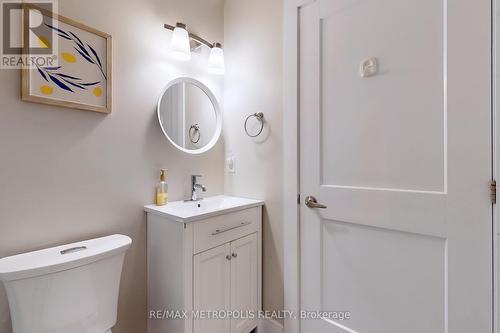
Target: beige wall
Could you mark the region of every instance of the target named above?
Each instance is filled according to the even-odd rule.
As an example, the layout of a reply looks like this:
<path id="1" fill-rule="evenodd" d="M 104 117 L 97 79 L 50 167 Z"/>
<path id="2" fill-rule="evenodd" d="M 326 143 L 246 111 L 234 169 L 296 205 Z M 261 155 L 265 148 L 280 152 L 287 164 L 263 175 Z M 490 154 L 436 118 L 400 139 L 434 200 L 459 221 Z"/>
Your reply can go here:
<path id="1" fill-rule="evenodd" d="M 146 226 L 142 205 L 152 201 L 154 188 L 160 167 L 168 167 L 171 200 L 182 199 L 188 194 L 189 174 L 202 173 L 210 194 L 223 193 L 223 146 L 221 142 L 209 153 L 202 156 L 190 157 L 174 149 L 163 136 L 156 121 L 155 106 L 159 93 L 168 81 L 181 73 L 190 74 L 207 83 L 221 98 L 223 83 L 222 77 L 213 78 L 206 73 L 206 57 L 196 57 L 188 64 L 181 66 L 167 58 L 169 33 L 162 27 L 164 22 L 185 21 L 193 32 L 200 32 L 209 40 L 223 41 L 223 0 L 60 0 L 60 12 L 64 15 L 109 33 L 113 36 L 113 49 L 114 111 L 110 116 L 93 113 L 20 102 L 20 72 L 13 70 L 0 70 L 0 257 L 68 242 L 115 233 L 131 235 L 134 243 L 126 258 L 121 288 L 118 323 L 112 333 L 142 333 L 146 331 Z M 0 333 L 11 332 L 5 293 L 0 288 Z"/>
<path id="2" fill-rule="evenodd" d="M 226 155 L 234 155 L 236 159 L 236 171 L 234 175 L 225 173 L 225 191 L 229 194 L 265 199 L 266 203 L 264 215 L 263 270 L 263 307 L 267 310 L 283 310 L 283 241 L 282 237 L 283 221 L 283 197 L 282 100 L 282 0 L 225 0 L 225 50 L 226 64 L 225 89 L 224 132 Z M 247 137 L 242 127 L 246 116 L 256 112 L 264 112 L 267 126 L 263 134 L 255 140 Z"/>

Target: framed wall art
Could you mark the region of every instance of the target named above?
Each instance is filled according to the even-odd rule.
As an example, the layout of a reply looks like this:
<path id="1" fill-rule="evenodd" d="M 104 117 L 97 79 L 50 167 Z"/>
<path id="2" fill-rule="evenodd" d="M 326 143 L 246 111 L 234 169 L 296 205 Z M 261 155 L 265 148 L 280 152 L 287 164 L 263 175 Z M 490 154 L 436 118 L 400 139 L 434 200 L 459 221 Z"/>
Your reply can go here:
<path id="1" fill-rule="evenodd" d="M 112 112 L 111 48 L 112 41 L 110 35 L 65 17 L 32 5 L 25 5 L 23 13 L 23 52 L 25 57 L 36 59 L 30 55 L 39 53 L 41 49 L 49 49 L 53 54 L 51 63 L 34 61 L 28 66 L 22 66 L 22 100 L 32 102 L 91 111 L 106 113 Z"/>

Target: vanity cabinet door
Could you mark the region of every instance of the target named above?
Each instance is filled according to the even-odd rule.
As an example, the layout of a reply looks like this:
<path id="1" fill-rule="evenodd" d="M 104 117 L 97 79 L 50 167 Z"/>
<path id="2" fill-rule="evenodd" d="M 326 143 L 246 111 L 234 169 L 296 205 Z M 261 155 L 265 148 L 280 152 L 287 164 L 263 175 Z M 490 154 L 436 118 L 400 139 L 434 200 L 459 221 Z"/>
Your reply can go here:
<path id="1" fill-rule="evenodd" d="M 194 256 L 193 279 L 193 298 L 195 311 L 221 311 L 230 309 L 231 257 L 231 247 L 229 243 L 214 248 L 198 254 Z M 230 333 L 230 320 L 206 319 L 193 319 L 193 329 L 194 333 Z"/>
<path id="2" fill-rule="evenodd" d="M 257 318 L 253 318 L 249 315 L 257 315 L 258 307 L 258 245 L 257 232 L 250 235 L 231 242 L 231 309 L 234 311 L 240 311 L 241 315 L 240 318 L 235 318 L 231 320 L 231 333 L 248 333 L 257 325 Z"/>

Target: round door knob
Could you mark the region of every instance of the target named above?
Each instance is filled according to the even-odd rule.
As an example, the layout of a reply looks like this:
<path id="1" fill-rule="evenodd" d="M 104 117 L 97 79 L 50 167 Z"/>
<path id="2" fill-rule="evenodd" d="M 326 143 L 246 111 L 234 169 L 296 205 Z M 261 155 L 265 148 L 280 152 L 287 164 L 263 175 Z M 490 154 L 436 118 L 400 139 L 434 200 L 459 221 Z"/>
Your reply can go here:
<path id="1" fill-rule="evenodd" d="M 229 255 L 226 255 L 226 259 L 229 260 L 231 260 L 232 256 L 231 258 L 231 255 L 227 254 Z"/>
<path id="2" fill-rule="evenodd" d="M 235 258 L 237 258 L 237 254 L 236 253 L 232 253 L 232 257 Z"/>

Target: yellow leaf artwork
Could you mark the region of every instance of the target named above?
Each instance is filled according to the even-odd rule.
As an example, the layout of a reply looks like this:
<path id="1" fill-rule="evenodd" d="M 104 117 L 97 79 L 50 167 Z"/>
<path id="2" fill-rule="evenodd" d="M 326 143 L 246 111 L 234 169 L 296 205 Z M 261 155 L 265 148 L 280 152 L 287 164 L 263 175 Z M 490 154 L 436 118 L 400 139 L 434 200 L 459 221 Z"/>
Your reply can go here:
<path id="1" fill-rule="evenodd" d="M 78 60 L 77 59 L 73 54 L 67 52 L 63 52 L 61 55 L 64 60 L 69 63 L 74 63 Z"/>
<path id="2" fill-rule="evenodd" d="M 53 93 L 53 89 L 54 90 L 52 86 L 44 85 L 40 87 L 40 92 L 45 95 L 51 95 Z"/>

